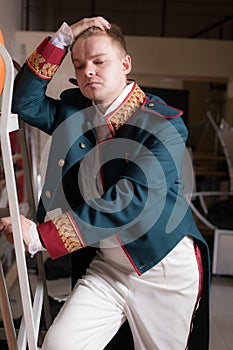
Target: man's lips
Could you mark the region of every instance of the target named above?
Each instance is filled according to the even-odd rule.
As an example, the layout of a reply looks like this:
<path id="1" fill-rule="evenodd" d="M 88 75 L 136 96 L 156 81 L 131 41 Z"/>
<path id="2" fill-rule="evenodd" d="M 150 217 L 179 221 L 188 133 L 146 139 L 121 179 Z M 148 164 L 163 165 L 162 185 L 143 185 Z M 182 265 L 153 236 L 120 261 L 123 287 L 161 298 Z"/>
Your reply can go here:
<path id="1" fill-rule="evenodd" d="M 91 87 L 97 85 L 98 85 L 101 83 L 97 81 L 88 81 L 85 85 L 85 87 Z"/>

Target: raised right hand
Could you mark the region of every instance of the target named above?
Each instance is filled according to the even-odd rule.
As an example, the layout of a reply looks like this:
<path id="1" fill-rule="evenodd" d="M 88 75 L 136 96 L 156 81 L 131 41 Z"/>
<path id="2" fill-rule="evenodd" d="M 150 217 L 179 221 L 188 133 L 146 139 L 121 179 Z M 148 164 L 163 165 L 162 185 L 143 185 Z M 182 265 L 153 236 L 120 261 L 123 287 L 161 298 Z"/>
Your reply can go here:
<path id="1" fill-rule="evenodd" d="M 94 26 L 98 27 L 102 30 L 110 29 L 111 25 L 107 20 L 100 16 L 96 16 L 98 17 L 86 18 L 85 18 L 69 26 L 71 27 L 75 40 L 82 32 L 90 27 Z"/>

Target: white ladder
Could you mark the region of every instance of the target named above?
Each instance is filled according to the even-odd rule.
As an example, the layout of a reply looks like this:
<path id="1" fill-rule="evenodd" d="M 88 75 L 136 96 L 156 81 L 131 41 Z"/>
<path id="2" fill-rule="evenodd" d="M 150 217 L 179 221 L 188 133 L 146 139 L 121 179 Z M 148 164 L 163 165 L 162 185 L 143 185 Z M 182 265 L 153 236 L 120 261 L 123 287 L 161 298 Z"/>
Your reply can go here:
<path id="1" fill-rule="evenodd" d="M 0 52 L 5 64 L 5 80 L 2 98 L 2 104 L 0 120 L 0 138 L 2 154 L 2 158 L 5 176 L 9 207 L 9 213 L 12 219 L 12 223 L 14 243 L 15 255 L 18 273 L 18 277 L 22 303 L 23 315 L 18 334 L 14 329 L 9 300 L 4 283 L 4 277 L 1 264 L 0 267 L 0 290 L 2 294 L 2 299 L 0 304 L 4 327 L 8 344 L 9 350 L 15 349 L 22 350 L 26 349 L 33 350 L 38 350 L 38 341 L 43 303 L 44 301 L 44 308 L 46 327 L 48 328 L 51 322 L 51 315 L 49 311 L 49 303 L 46 286 L 43 261 L 41 253 L 37 253 L 38 273 L 38 281 L 33 298 L 30 288 L 30 283 L 28 275 L 25 252 L 25 248 L 22 237 L 22 232 L 20 222 L 20 216 L 16 183 L 14 171 L 11 145 L 9 133 L 20 129 L 18 119 L 18 115 L 11 113 L 12 96 L 14 79 L 14 68 L 12 60 L 8 52 L 4 46 L 0 44 Z M 29 174 L 31 169 L 27 169 Z"/>

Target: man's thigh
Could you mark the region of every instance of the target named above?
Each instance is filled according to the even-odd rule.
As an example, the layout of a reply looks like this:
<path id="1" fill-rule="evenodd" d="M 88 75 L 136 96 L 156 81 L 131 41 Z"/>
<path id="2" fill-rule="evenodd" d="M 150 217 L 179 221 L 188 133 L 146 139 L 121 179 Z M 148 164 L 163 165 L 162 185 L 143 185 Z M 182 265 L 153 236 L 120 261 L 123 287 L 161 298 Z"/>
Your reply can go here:
<path id="1" fill-rule="evenodd" d="M 159 350 L 168 350 L 172 349 L 177 350 L 185 349 L 189 335 L 193 316 L 199 293 L 199 269 L 194 247 L 193 242 L 190 238 L 186 237 L 173 251 L 158 264 L 141 276 L 132 276 L 131 286 L 133 287 L 130 289 L 125 312 L 133 333 L 136 350 L 146 350 L 150 349 Z"/>
<path id="2" fill-rule="evenodd" d="M 125 320 L 123 308 L 115 290 L 110 286 L 101 278 L 89 275 L 87 279 L 80 279 L 69 298 L 60 311 L 57 317 L 47 333 L 42 349 L 51 350 L 62 350 L 66 349 L 73 350 L 83 349 L 92 350 L 101 350 L 106 346 L 116 333 Z"/>

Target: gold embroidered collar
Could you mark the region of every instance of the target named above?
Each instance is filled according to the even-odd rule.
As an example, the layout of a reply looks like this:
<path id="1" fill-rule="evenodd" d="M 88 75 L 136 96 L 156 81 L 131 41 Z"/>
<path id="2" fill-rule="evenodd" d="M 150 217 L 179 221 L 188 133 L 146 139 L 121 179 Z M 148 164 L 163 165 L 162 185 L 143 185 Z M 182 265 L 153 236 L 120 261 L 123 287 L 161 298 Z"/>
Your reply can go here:
<path id="1" fill-rule="evenodd" d="M 143 102 L 145 98 L 145 94 L 137 84 L 135 81 L 132 89 L 125 99 L 116 110 L 111 113 L 106 119 L 107 122 L 112 134 L 115 135 L 115 134 L 120 127 L 126 123 L 128 119 L 132 116 L 137 109 Z"/>

